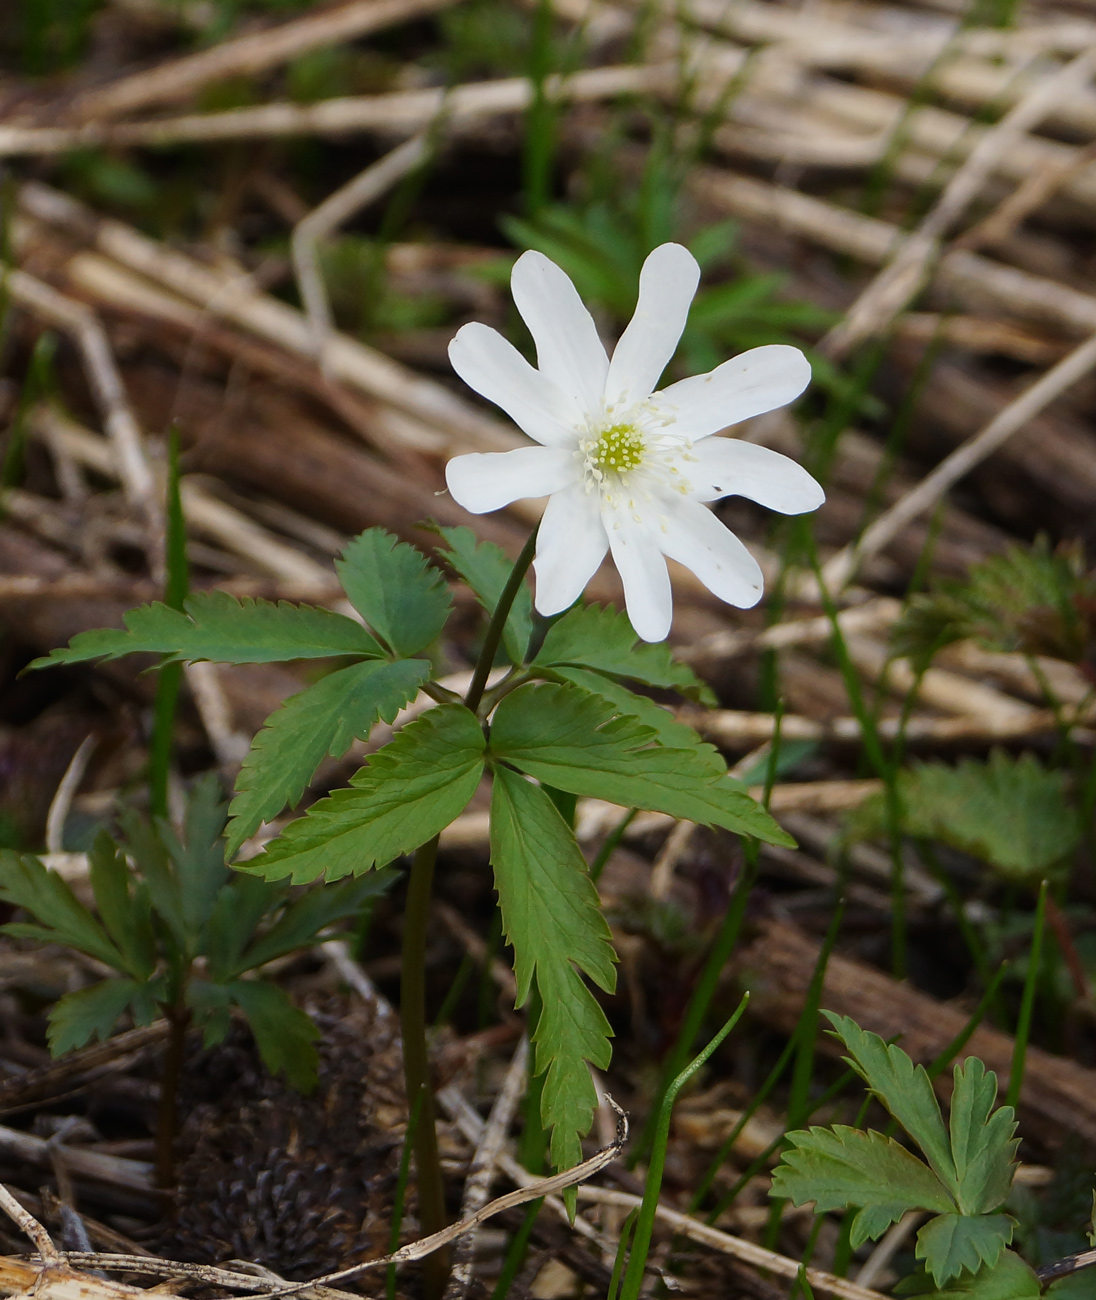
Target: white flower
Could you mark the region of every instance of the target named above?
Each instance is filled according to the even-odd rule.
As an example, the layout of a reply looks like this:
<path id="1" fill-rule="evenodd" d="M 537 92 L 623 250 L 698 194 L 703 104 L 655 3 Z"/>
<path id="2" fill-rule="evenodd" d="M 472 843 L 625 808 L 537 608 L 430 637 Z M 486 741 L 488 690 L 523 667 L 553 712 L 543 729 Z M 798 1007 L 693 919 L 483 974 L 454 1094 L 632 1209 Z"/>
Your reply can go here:
<path id="1" fill-rule="evenodd" d="M 459 455 L 448 463 L 445 477 L 454 499 L 473 514 L 494 511 L 522 498 L 548 496 L 535 549 L 536 609 L 547 616 L 571 606 L 610 551 L 622 579 L 628 615 L 638 635 L 649 642 L 666 638 L 673 613 L 666 556 L 686 565 L 718 598 L 748 609 L 760 599 L 764 577 L 754 557 L 703 503 L 738 494 L 787 515 L 814 510 L 825 500 L 821 486 L 796 462 L 763 446 L 711 434 L 794 400 L 810 382 L 810 365 L 798 348 L 782 345 L 759 346 L 700 375 L 651 392 L 676 350 L 699 279 L 699 266 L 686 248 L 669 242 L 652 251 L 642 268 L 637 309 L 609 361 L 592 319 L 567 275 L 545 256 L 531 250 L 516 260 L 511 282 L 514 301 L 535 342 L 539 368 L 534 369 L 497 331 L 477 322 L 460 328 L 448 350 L 454 369 L 470 387 L 502 408 L 537 445 L 496 453 Z"/>

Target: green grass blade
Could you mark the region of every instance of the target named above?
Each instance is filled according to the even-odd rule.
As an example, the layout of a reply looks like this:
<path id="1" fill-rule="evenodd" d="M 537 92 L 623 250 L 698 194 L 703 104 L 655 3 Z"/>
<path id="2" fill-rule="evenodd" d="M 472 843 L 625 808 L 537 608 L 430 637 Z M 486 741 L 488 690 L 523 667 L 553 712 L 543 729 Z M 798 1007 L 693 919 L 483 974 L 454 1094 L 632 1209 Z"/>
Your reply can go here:
<path id="1" fill-rule="evenodd" d="M 1041 965 L 1041 961 L 1045 924 L 1048 883 L 1045 879 L 1040 886 L 1035 915 L 1033 933 L 1028 966 L 1017 1024 L 1009 1083 L 1005 1104 L 1017 1109 L 1023 1081 L 1027 1050 Z"/>
<path id="2" fill-rule="evenodd" d="M 651 1239 L 661 1186 L 674 1104 L 683 1087 L 709 1058 L 731 1032 L 744 1012 L 750 998 L 746 993 L 733 1014 L 711 1041 L 673 1080 L 662 1102 L 657 1129 L 652 1149 L 643 1198 L 636 1223 L 634 1242 L 630 1255 L 621 1294 L 621 1300 L 638 1300 Z"/>

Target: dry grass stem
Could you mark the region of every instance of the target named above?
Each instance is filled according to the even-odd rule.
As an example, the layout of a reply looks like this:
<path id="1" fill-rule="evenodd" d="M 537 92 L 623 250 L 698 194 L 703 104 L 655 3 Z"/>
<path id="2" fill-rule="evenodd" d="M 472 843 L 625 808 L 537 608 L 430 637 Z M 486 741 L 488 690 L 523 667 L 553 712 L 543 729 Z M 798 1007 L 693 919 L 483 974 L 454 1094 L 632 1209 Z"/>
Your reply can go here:
<path id="1" fill-rule="evenodd" d="M 326 99 L 310 105 L 277 102 L 246 108 L 130 123 L 89 122 L 79 127 L 0 125 L 0 157 L 56 155 L 87 148 L 163 147 L 187 144 L 309 136 L 324 137 L 371 131 L 409 135 L 425 129 L 443 112 L 450 123 L 523 112 L 533 100 L 535 89 L 526 77 L 463 84 L 450 91 L 432 89 L 367 96 Z M 677 73 L 672 67 L 623 65 L 590 69 L 564 77 L 553 75 L 545 85 L 550 98 L 562 103 L 596 102 L 650 90 Z"/>
<path id="2" fill-rule="evenodd" d="M 215 81 L 261 73 L 312 51 L 346 42 L 442 9 L 455 0 L 354 0 L 336 7 L 288 21 L 268 29 L 220 42 L 206 50 L 153 67 L 79 96 L 73 106 L 74 115 L 86 121 L 101 121 L 153 105 L 185 100 Z"/>
<path id="3" fill-rule="evenodd" d="M 424 161 L 428 153 L 427 137 L 421 134 L 413 137 L 365 169 L 326 199 L 299 222 L 293 230 L 291 241 L 291 253 L 302 302 L 313 329 L 315 354 L 322 360 L 327 340 L 335 328 L 318 258 L 318 245 L 354 214 L 375 202 Z"/>
<path id="4" fill-rule="evenodd" d="M 131 505 L 143 513 L 154 533 L 157 543 L 162 530 L 162 520 L 155 489 L 155 479 L 146 455 L 139 427 L 130 407 L 108 340 L 100 322 L 88 306 L 65 296 L 44 282 L 17 269 L 4 271 L 0 268 L 6 288 L 16 303 L 50 324 L 73 336 L 82 356 L 89 384 L 101 410 L 105 429 L 116 458 L 118 475 Z"/>
<path id="5" fill-rule="evenodd" d="M 487 1203 L 498 1160 L 528 1080 L 529 1039 L 522 1035 L 494 1101 L 481 1137 L 476 1146 L 469 1168 L 462 1196 L 461 1220 L 471 1220 Z M 475 1227 L 462 1236 L 454 1252 L 452 1272 L 445 1292 L 445 1300 L 461 1300 L 467 1294 L 473 1279 L 473 1260 L 476 1232 Z"/>
<path id="6" fill-rule="evenodd" d="M 1091 79 L 1096 53 L 1096 45 L 1079 54 L 1067 67 L 1047 74 L 1029 90 L 995 127 L 986 131 L 915 230 L 904 239 L 893 258 L 865 288 L 840 322 L 819 345 L 831 359 L 842 359 L 861 341 L 885 330 L 920 290 L 939 252 L 941 240 L 979 194 L 998 161 L 1014 147 L 1018 139 L 1049 115 L 1056 105 L 1067 100 Z"/>
<path id="7" fill-rule="evenodd" d="M 801 1263 L 719 1230 L 687 1215 L 660 1204 L 656 1211 L 657 1219 L 667 1227 L 692 1239 L 762 1270 L 769 1271 L 783 1278 L 794 1279 L 800 1275 Z M 883 1300 L 880 1293 L 821 1270 L 808 1267 L 804 1272 L 813 1290 L 845 1300 Z M 630 1209 L 640 1205 L 642 1198 L 630 1193 L 586 1185 L 578 1188 L 579 1201 L 617 1206 Z"/>
<path id="8" fill-rule="evenodd" d="M 85 775 L 89 762 L 97 744 L 97 737 L 89 734 L 81 743 L 69 763 L 49 807 L 46 823 L 45 838 L 46 850 L 50 853 L 60 853 L 64 851 L 63 841 L 65 824 L 74 798 Z"/>
<path id="9" fill-rule="evenodd" d="M 838 590 L 852 578 L 865 560 L 880 552 L 913 521 L 933 508 L 958 481 L 1002 446 L 1047 406 L 1090 371 L 1096 363 L 1096 334 L 1093 334 L 1006 406 L 987 425 L 950 453 L 929 475 L 872 523 L 857 542 L 846 547 L 829 559 L 823 569 L 823 578 L 830 590 Z"/>

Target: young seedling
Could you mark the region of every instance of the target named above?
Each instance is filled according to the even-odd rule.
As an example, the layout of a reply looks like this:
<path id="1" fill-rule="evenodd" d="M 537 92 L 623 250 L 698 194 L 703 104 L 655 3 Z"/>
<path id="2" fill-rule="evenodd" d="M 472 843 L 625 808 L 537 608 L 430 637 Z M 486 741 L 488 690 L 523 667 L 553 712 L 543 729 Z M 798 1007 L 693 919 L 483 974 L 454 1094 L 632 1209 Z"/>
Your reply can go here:
<path id="1" fill-rule="evenodd" d="M 318 1029 L 278 985 L 254 973 L 273 959 L 315 943 L 326 927 L 359 911 L 365 899 L 385 891 L 395 876 L 390 872 L 372 873 L 323 890 L 296 891 L 227 869 L 224 863 L 225 810 L 215 776 L 198 781 L 188 799 L 181 837 L 161 819 L 146 820 L 132 813 L 123 819 L 124 837 L 117 843 L 101 831 L 89 856 L 95 911 L 83 905 L 63 879 L 33 856 L 0 850 L 0 899 L 27 912 L 34 920 L 13 922 L 2 928 L 13 936 L 69 946 L 109 966 L 116 974 L 61 998 L 48 1016 L 47 1039 L 55 1057 L 97 1038 L 106 1039 L 121 1016 L 128 1012 L 139 1026 L 163 1014 L 171 1030 L 165 1053 L 157 1136 L 158 1175 L 165 1186 L 171 1182 L 177 1087 L 188 1025 L 200 1027 L 207 1048 L 226 1037 L 234 1007 L 245 1016 L 267 1069 L 285 1074 L 291 1085 L 307 1093 L 316 1082 Z"/>
<path id="2" fill-rule="evenodd" d="M 877 1238 L 909 1210 L 929 1211 L 933 1216 L 917 1233 L 916 1256 L 925 1267 L 924 1292 L 1019 1299 L 1040 1294 L 1037 1278 L 1017 1254 L 1008 1250 L 1015 1222 L 1002 1208 L 1012 1186 L 1018 1142 L 1012 1106 L 995 1107 L 997 1079 L 976 1057 L 955 1066 L 950 1122 L 946 1127 L 927 1072 L 898 1047 L 859 1027 L 849 1018 L 825 1012 L 850 1055 L 845 1058 L 924 1155 L 922 1160 L 891 1136 L 846 1126 L 816 1127 L 787 1134 L 788 1148 L 774 1173 L 770 1195 L 800 1205 L 813 1201 L 819 1213 L 852 1207 L 858 1209 L 851 1228 L 852 1248 Z"/>

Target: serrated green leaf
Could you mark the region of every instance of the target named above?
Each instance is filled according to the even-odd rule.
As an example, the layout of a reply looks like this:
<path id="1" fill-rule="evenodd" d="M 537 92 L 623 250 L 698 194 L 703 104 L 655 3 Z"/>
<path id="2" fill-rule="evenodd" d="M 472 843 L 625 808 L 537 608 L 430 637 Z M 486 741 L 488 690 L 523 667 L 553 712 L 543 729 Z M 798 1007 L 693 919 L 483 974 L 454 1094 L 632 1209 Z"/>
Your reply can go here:
<path id="1" fill-rule="evenodd" d="M 132 810 L 124 810 L 120 816 L 125 848 L 136 863 L 147 887 L 152 907 L 166 927 L 170 939 L 179 952 L 187 951 L 188 940 L 179 881 L 173 869 L 168 851 L 156 826 Z"/>
<path id="2" fill-rule="evenodd" d="M 655 744 L 655 733 L 632 717 L 620 715 L 613 705 L 570 684 L 530 683 L 505 696 L 495 712 L 490 733 L 490 753 L 549 785 L 580 795 L 600 798 L 619 805 L 653 810 L 706 825 L 716 825 L 769 842 L 794 846 L 794 842 L 756 802 L 732 781 L 716 748 L 699 741 L 690 748 L 669 748 Z"/>
<path id="3" fill-rule="evenodd" d="M 866 1081 L 870 1089 L 921 1148 L 933 1170 L 952 1196 L 958 1196 L 958 1180 L 948 1137 L 937 1100 L 927 1073 L 922 1066 L 915 1066 L 908 1055 L 897 1046 L 888 1044 L 876 1034 L 863 1030 L 850 1018 L 823 1011 L 851 1054 L 846 1060 Z"/>
<path id="4" fill-rule="evenodd" d="M 613 703 L 617 712 L 635 717 L 644 725 L 653 729 L 660 744 L 673 748 L 687 748 L 703 743 L 694 729 L 676 720 L 670 711 L 647 697 L 639 695 L 620 682 L 593 670 L 563 665 L 546 670 L 553 678 L 570 682 L 583 690 L 599 696 Z"/>
<path id="5" fill-rule="evenodd" d="M 1037 1275 L 1013 1250 L 1004 1249 L 992 1267 L 982 1267 L 973 1275 L 964 1275 L 945 1287 L 937 1289 L 928 1277 L 920 1273 L 904 1280 L 893 1289 L 896 1296 L 918 1296 L 926 1300 L 1036 1300 L 1043 1293 Z M 1052 1284 L 1045 1294 L 1059 1300 L 1058 1284 Z M 1083 1300 L 1094 1300 L 1090 1282 L 1090 1289 L 1083 1293 Z M 1068 1300 L 1082 1300 L 1082 1293 L 1074 1293 Z"/>
<path id="6" fill-rule="evenodd" d="M 518 1006 L 526 1001 L 534 980 L 543 1003 L 534 1040 L 536 1074 L 545 1073 L 542 1095 L 542 1120 L 551 1130 L 552 1162 L 561 1169 L 581 1160 L 580 1136 L 589 1129 L 597 1102 L 587 1062 L 604 1069 L 609 1064 L 611 1030 L 603 1011 L 576 970 L 575 965 L 609 993 L 615 988 L 615 957 L 596 891 L 574 836 L 545 792 L 506 767 L 495 771 L 490 820 L 491 855 L 505 935 L 514 948 Z"/>
<path id="7" fill-rule="evenodd" d="M 308 883 L 324 873 L 328 882 L 386 864 L 432 838 L 459 815 L 473 795 L 483 773 L 485 744 L 481 726 L 473 713 L 460 704 L 444 704 L 431 709 L 402 729 L 352 780 L 350 789 L 340 790 L 315 804 L 305 816 L 294 822 L 264 852 L 238 869 L 273 879 L 291 876 L 294 883 Z"/>
<path id="8" fill-rule="evenodd" d="M 240 959 L 244 950 L 253 939 L 264 916 L 279 905 L 287 893 L 287 887 L 236 871 L 219 892 L 202 932 L 200 952 L 207 957 L 210 980 L 219 985 L 241 972 Z"/>
<path id="9" fill-rule="evenodd" d="M 294 1005 L 285 992 L 274 984 L 264 981 L 235 980 L 225 986 L 233 1001 L 241 1007 L 247 1019 L 263 1062 L 272 1075 L 283 1072 L 291 1086 L 304 1094 L 316 1087 L 319 1056 L 314 1044 L 320 1038 L 320 1031 L 309 1016 Z"/>
<path id="10" fill-rule="evenodd" d="M 254 739 L 236 781 L 236 795 L 231 804 L 225 856 L 229 860 L 259 826 L 299 800 L 325 756 L 341 757 L 356 738 L 364 739 L 377 721 L 391 722 L 402 707 L 416 695 L 422 683 L 430 676 L 430 665 L 424 660 L 379 661 L 367 660 L 331 673 L 287 700 L 267 720 Z"/>
<path id="11" fill-rule="evenodd" d="M 134 653 L 152 653 L 165 656 L 164 662 L 207 660 L 234 664 L 261 663 L 338 656 L 350 654 L 381 658 L 384 652 L 374 637 L 355 620 L 320 608 L 247 598 L 241 600 L 222 591 L 198 592 L 187 598 L 183 613 L 158 602 L 133 609 L 124 615 L 125 630 L 99 629 L 77 634 L 66 648 L 59 648 L 29 665 L 33 668 L 98 659 L 113 659 Z"/>
<path id="12" fill-rule="evenodd" d="M 984 1265 L 993 1267 L 1004 1248 L 1012 1241 L 1015 1222 L 1008 1214 L 966 1215 L 947 1213 L 934 1217 L 920 1229 L 917 1235 L 916 1257 L 922 1261 L 938 1286 L 958 1276 L 965 1270 L 974 1273 Z"/>
<path id="13" fill-rule="evenodd" d="M 291 902 L 272 927 L 257 939 L 243 954 L 234 970 L 226 972 L 226 979 L 255 968 L 297 949 L 313 944 L 320 932 L 335 922 L 357 914 L 366 900 L 382 895 L 392 887 L 398 877 L 397 872 L 381 868 L 359 877 L 309 889 Z"/>
<path id="14" fill-rule="evenodd" d="M 129 978 L 104 980 L 87 988 L 62 996 L 49 1014 L 47 1026 L 47 1040 L 52 1056 L 57 1057 L 70 1050 L 82 1047 L 95 1037 L 102 1041 L 107 1041 L 117 1020 L 129 1006 L 138 988 L 138 982 Z"/>
<path id="15" fill-rule="evenodd" d="M 896 1141 L 876 1132 L 836 1125 L 831 1129 L 816 1127 L 786 1135 L 791 1146 L 774 1172 L 770 1196 L 789 1199 L 797 1206 L 813 1200 L 820 1213 L 852 1206 L 863 1208 L 852 1225 L 852 1246 L 876 1237 L 910 1208 L 949 1212 L 955 1204 L 937 1175 Z"/>
<path id="16" fill-rule="evenodd" d="M 186 985 L 186 1003 L 193 1015 L 194 1023 L 203 1031 L 203 1047 L 207 1049 L 221 1043 L 227 1035 L 231 1026 L 231 1012 L 232 1000 L 226 985 L 206 980 L 193 978 Z"/>
<path id="17" fill-rule="evenodd" d="M 157 949 L 151 921 L 151 907 L 147 886 L 133 879 L 124 855 L 116 846 L 105 831 L 100 831 L 89 855 L 90 880 L 100 920 L 127 963 L 128 973 L 140 981 L 145 981 L 152 975 L 157 963 Z"/>
<path id="18" fill-rule="evenodd" d="M 610 607 L 593 604 L 573 607 L 550 627 L 533 663 L 540 666 L 555 667 L 566 666 L 591 669 L 613 677 L 636 681 L 655 688 L 671 689 L 698 702 L 713 705 L 717 702 L 709 687 L 687 666 L 676 661 L 666 643 L 648 643 L 639 641 L 626 614 Z"/>
<path id="19" fill-rule="evenodd" d="M 89 910 L 77 899 L 68 885 L 57 873 L 46 869 L 38 859 L 30 855 L 20 855 L 8 850 L 0 850 L 0 899 L 30 913 L 39 924 L 12 923 L 1 928 L 7 933 L 73 947 L 101 961 L 124 974 L 129 974 L 127 961 Z"/>
<path id="20" fill-rule="evenodd" d="M 232 876 L 224 864 L 224 849 L 222 837 L 227 810 L 217 773 L 209 772 L 195 782 L 188 793 L 181 840 L 169 823 L 158 820 L 156 826 L 158 835 L 167 850 L 178 886 L 178 893 L 189 952 L 195 951 L 200 933 L 207 922 L 219 892 Z"/>
<path id="21" fill-rule="evenodd" d="M 405 657 L 417 654 L 436 639 L 443 629 L 451 609 L 451 597 L 444 578 L 417 549 L 379 528 L 370 528 L 352 541 L 335 564 L 342 585 L 351 603 L 370 627 L 397 656 Z"/>
<path id="22" fill-rule="evenodd" d="M 1067 796 L 1066 774 L 1044 767 L 1032 753 L 1014 758 L 999 749 L 992 752 L 987 763 L 968 759 L 953 767 L 937 763 L 922 763 L 902 773 L 898 788 L 904 826 L 914 836 L 939 840 L 981 859 L 1007 878 L 1034 883 L 1073 852 L 1082 837 L 1081 818 Z"/>
<path id="23" fill-rule="evenodd" d="M 997 1079 L 993 1071 L 987 1072 L 981 1059 L 971 1057 L 954 1069 L 954 1089 L 951 1102 L 950 1127 L 951 1147 L 959 1183 L 958 1202 L 961 1212 L 968 1215 L 985 1214 L 1000 1207 L 1011 1189 L 1015 1167 L 1014 1161 L 1019 1139 L 1014 1138 L 1016 1123 L 1012 1107 L 993 1108 L 997 1093 Z"/>
<path id="24" fill-rule="evenodd" d="M 949 642 L 971 638 L 994 650 L 1047 655 L 1075 662 L 1084 661 L 1093 631 L 1093 601 L 1096 596 L 1096 575 L 1087 572 L 1083 551 L 1079 544 L 1052 549 L 1044 536 L 1029 545 L 1011 545 L 1002 553 L 973 566 L 964 581 L 943 581 L 932 592 L 915 594 L 907 603 L 891 635 L 895 651 L 924 661 Z"/>
<path id="25" fill-rule="evenodd" d="M 439 530 L 449 546 L 448 560 L 471 589 L 488 615 L 493 614 L 515 562 L 495 543 L 479 541 L 471 530 L 465 527 L 450 527 Z M 528 584 L 523 584 L 517 593 L 503 632 L 503 647 L 513 664 L 521 664 L 528 650 L 532 631 L 532 598 Z"/>

